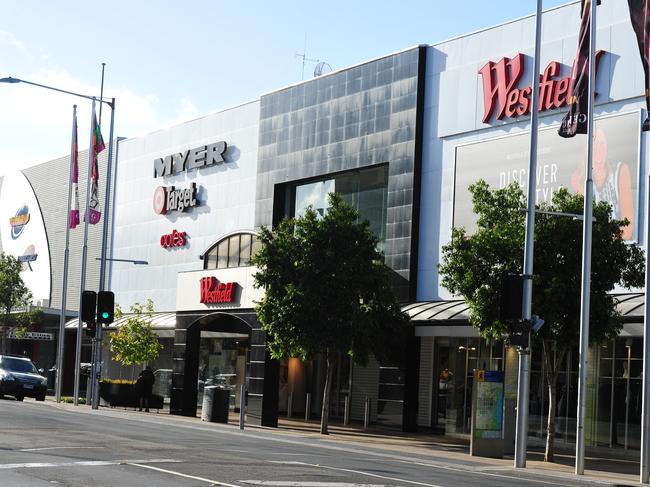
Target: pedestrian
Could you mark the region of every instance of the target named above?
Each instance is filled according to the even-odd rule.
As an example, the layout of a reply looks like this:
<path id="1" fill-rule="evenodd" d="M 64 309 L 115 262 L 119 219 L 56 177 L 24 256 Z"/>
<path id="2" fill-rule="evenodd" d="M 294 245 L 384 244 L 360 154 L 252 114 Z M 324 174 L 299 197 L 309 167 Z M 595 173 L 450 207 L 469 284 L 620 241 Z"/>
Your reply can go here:
<path id="1" fill-rule="evenodd" d="M 139 394 L 139 411 L 142 411 L 144 406 L 146 412 L 149 412 L 149 401 L 152 395 L 152 390 L 155 378 L 150 366 L 146 366 L 144 370 L 140 372 L 139 376 L 136 382 L 136 388 Z"/>

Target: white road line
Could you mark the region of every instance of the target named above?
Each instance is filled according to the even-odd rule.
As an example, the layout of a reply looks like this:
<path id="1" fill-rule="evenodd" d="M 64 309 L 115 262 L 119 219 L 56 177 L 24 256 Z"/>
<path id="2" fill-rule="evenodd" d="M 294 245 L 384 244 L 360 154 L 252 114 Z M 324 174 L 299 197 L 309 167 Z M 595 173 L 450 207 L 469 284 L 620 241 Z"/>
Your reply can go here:
<path id="1" fill-rule="evenodd" d="M 146 465 L 135 463 L 127 463 L 130 465 L 152 470 L 168 474 L 182 477 L 205 482 L 215 486 L 236 487 L 242 487 L 237 485 L 223 482 L 190 475 L 179 472 L 169 470 L 151 466 L 152 465 Z"/>
<path id="2" fill-rule="evenodd" d="M 399 482 L 403 482 L 415 485 L 419 485 L 427 487 L 443 487 L 441 485 L 420 482 L 392 477 L 385 476 L 357 470 L 334 467 L 324 465 L 312 464 L 294 461 L 269 461 L 269 463 L 286 464 L 301 465 L 332 470 L 358 474 L 371 477 L 384 479 Z"/>
<path id="3" fill-rule="evenodd" d="M 42 451 L 46 450 L 65 449 L 103 449 L 107 447 L 101 446 L 57 446 L 55 447 L 49 447 L 33 448 L 14 450 L 15 451 L 23 452 Z"/>
<path id="4" fill-rule="evenodd" d="M 0 464 L 0 469 L 41 468 L 71 467 L 80 466 L 107 466 L 125 464 L 129 464 L 134 462 L 141 463 L 180 463 L 180 460 L 168 459 L 148 459 L 144 460 L 124 460 L 102 461 L 87 461 L 65 462 L 34 462 L 24 463 Z"/>
<path id="5" fill-rule="evenodd" d="M 383 484 L 360 484 L 356 483 L 334 482 L 297 481 L 271 481 L 249 480 L 240 480 L 237 482 L 240 482 L 252 485 L 270 486 L 277 487 L 390 487 Z"/>
<path id="6" fill-rule="evenodd" d="M 569 484 L 559 484 L 556 482 L 540 480 L 523 477 L 512 476 L 501 474 L 490 473 L 483 470 L 477 470 L 462 468 L 456 468 L 451 466 L 432 464 L 423 462 L 403 461 L 399 461 L 402 463 L 424 466 L 469 474 L 490 476 L 515 480 L 545 484 L 556 486 L 565 486 L 570 487 Z M 610 482 L 594 481 L 589 482 L 597 483 L 601 483 L 605 485 L 610 485 Z M 546 474 L 550 476 L 555 476 L 551 474 Z"/>

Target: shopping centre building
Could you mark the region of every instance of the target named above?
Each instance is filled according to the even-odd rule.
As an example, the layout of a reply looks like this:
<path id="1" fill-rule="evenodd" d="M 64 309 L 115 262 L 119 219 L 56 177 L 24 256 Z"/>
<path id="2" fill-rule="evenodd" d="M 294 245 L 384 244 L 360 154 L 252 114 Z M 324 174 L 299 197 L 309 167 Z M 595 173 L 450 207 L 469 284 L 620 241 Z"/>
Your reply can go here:
<path id="1" fill-rule="evenodd" d="M 441 287 L 437 267 L 453 226 L 475 227 L 468 186 L 481 177 L 496 188 L 518 181 L 526 191 L 535 18 L 529 16 L 433 45 L 417 46 L 261 95 L 254 101 L 119 143 L 110 256 L 147 261 L 146 267 L 114 262 L 110 270 L 110 286 L 123 309 L 152 298 L 167 356 L 163 361 L 172 378 L 169 393 L 172 414 L 196 415 L 205 383 L 227 382 L 248 387 L 249 420 L 275 426 L 279 414 L 304 414 L 308 396 L 313 413 L 319 410 L 324 371 L 321 362 L 273 361 L 265 350 L 265 336 L 255 316 L 254 305 L 261 292 L 253 287 L 250 260 L 258 247 L 257 232 L 261 225 L 272 226 L 286 216 L 300 215 L 308 205 L 325 212 L 327 192 L 340 192 L 370 223 L 392 272 L 394 289 L 413 323 L 408 360 L 401 364 L 370 363 L 362 368 L 343 357 L 337 361 L 330 416 L 342 419 L 347 401 L 352 421 L 363 421 L 365 398 L 371 399 L 371 421 L 408 430 L 429 429 L 448 435 L 468 434 L 474 368 L 506 371 L 504 436 L 508 446 L 513 442 L 517 373 L 517 352 L 498 343 L 487 345 L 468 322 L 467 305 Z M 594 168 L 596 197 L 612 203 L 616 216 L 632 221 L 626 239 L 644 244 L 643 186 L 645 139 L 639 128 L 645 113 L 643 69 L 627 11 L 605 1 L 598 9 L 598 68 L 596 90 L 597 155 Z M 643 290 L 620 290 L 619 307 L 626 323 L 617 340 L 592 347 L 589 374 L 589 415 L 586 434 L 588 445 L 639 449 Z M 571 68 L 576 50 L 580 4 L 575 2 L 543 13 L 539 150 L 536 194 L 539 202 L 548 201 L 560 186 L 575 191 L 581 187 L 586 138 L 561 139 L 556 130 L 566 110 Z M 558 442 L 574 442 L 577 386 L 577 352 L 570 353 L 564 362 L 558 385 Z M 543 438 L 548 402 L 539 350 L 533 349 L 529 435 Z M 114 363 L 104 368 L 111 377 L 118 373 Z"/>

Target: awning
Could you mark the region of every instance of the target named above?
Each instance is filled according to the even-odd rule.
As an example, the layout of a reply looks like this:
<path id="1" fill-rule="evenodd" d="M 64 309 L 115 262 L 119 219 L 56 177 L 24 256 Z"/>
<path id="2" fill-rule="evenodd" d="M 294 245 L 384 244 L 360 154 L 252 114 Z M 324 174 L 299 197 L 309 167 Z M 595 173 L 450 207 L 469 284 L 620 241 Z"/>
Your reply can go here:
<path id="1" fill-rule="evenodd" d="M 176 314 L 172 312 L 161 312 L 153 314 L 151 321 L 153 328 L 160 337 L 173 337 L 176 324 Z M 111 324 L 106 328 L 110 330 L 114 330 L 126 323 L 129 318 L 135 316 L 132 314 L 124 314 L 122 317 Z M 78 319 L 75 318 L 66 322 L 66 329 L 77 329 Z M 85 329 L 85 324 L 82 325 Z"/>
<path id="2" fill-rule="evenodd" d="M 415 325 L 452 325 L 456 324 L 461 325 L 465 325 L 469 323 L 469 307 L 463 299 L 455 299 L 451 300 L 430 301 L 411 303 L 402 306 L 402 311 L 406 313 Z M 643 323 L 645 309 L 644 302 L 644 293 L 638 292 L 636 293 L 624 293 L 612 294 L 617 302 L 617 307 L 622 316 L 625 323 Z"/>

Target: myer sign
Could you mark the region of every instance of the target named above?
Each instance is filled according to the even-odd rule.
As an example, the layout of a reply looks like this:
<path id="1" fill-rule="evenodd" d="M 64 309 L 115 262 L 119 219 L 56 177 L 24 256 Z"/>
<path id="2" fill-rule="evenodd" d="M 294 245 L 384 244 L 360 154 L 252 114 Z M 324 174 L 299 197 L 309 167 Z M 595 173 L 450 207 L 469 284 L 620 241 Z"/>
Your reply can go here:
<path id="1" fill-rule="evenodd" d="M 222 163 L 227 162 L 224 156 L 227 149 L 227 144 L 224 140 L 211 144 L 202 146 L 192 149 L 170 155 L 163 158 L 158 158 L 154 160 L 154 178 L 170 176 L 178 174 L 182 172 Z"/>

